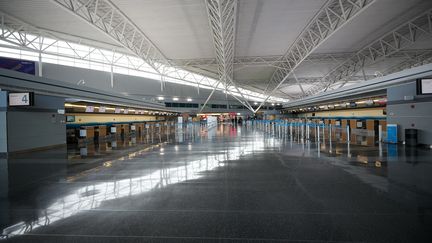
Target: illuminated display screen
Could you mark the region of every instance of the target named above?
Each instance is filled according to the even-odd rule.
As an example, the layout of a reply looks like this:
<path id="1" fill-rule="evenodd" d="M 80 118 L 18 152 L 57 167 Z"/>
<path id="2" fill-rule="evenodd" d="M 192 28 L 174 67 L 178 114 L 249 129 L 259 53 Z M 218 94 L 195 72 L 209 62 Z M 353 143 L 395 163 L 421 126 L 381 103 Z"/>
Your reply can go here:
<path id="1" fill-rule="evenodd" d="M 432 94 L 432 78 L 427 78 L 429 79 L 421 79 L 420 82 L 420 94 Z"/>
<path id="2" fill-rule="evenodd" d="M 36 71 L 36 65 L 34 61 L 30 61 L 17 59 L 2 57 L 0 57 L 0 68 L 2 68 L 16 71 L 33 75 L 35 75 Z"/>

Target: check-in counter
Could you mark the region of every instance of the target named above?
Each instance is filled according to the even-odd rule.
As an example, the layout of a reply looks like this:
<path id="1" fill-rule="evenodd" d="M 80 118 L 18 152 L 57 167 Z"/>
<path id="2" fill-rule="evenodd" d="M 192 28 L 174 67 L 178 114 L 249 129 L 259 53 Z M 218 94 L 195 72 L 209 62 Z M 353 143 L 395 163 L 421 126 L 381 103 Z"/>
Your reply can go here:
<path id="1" fill-rule="evenodd" d="M 130 134 L 136 134 L 136 129 L 137 129 L 135 124 L 130 124 L 129 128 L 130 132 Z"/>
<path id="2" fill-rule="evenodd" d="M 375 132 L 376 128 L 376 120 L 366 120 L 366 130 L 369 132 L 373 132 L 371 131 Z"/>
<path id="3" fill-rule="evenodd" d="M 107 126 L 105 125 L 99 125 L 96 131 L 97 135 L 97 136 L 99 139 L 103 138 L 107 136 Z"/>
<path id="4" fill-rule="evenodd" d="M 122 133 L 122 134 L 126 136 L 127 134 L 128 136 L 130 132 L 130 128 L 129 124 L 123 124 L 121 125 Z"/>
<path id="5" fill-rule="evenodd" d="M 81 126 L 80 133 L 80 137 L 83 138 L 89 139 L 93 139 L 95 135 L 95 127 L 93 126 L 83 126 L 82 128 Z"/>
<path id="6" fill-rule="evenodd" d="M 99 142 L 98 149 L 100 152 L 104 152 L 108 150 L 108 143 L 104 142 L 101 142 L 100 144 Z"/>
<path id="7" fill-rule="evenodd" d="M 350 119 L 349 122 L 350 129 L 356 129 L 357 127 L 357 120 L 353 119 Z"/>
<path id="8" fill-rule="evenodd" d="M 144 123 L 133 123 L 133 126 L 135 126 L 135 130 L 136 134 L 141 135 L 143 135 L 144 127 Z"/>
<path id="9" fill-rule="evenodd" d="M 346 128 L 348 123 L 348 120 L 344 119 L 342 119 L 341 122 L 341 126 L 342 128 Z"/>
<path id="10" fill-rule="evenodd" d="M 380 124 L 382 128 L 382 131 L 387 131 L 387 124 L 386 120 L 380 120 L 379 122 L 379 126 Z"/>
<path id="11" fill-rule="evenodd" d="M 119 124 L 115 124 L 111 126 L 110 129 L 110 133 L 116 135 L 121 135 L 122 130 L 122 126 Z"/>

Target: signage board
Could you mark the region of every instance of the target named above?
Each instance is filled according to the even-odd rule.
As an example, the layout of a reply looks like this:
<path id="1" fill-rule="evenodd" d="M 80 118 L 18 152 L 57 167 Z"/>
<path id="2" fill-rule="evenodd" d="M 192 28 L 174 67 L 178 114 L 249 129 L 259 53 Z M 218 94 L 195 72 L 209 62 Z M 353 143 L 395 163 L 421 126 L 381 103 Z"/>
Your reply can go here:
<path id="1" fill-rule="evenodd" d="M 85 112 L 94 112 L 94 106 L 86 106 Z"/>
<path id="2" fill-rule="evenodd" d="M 9 106 L 30 106 L 34 105 L 34 93 L 30 92 L 25 92 L 27 93 L 9 93 Z"/>
<path id="3" fill-rule="evenodd" d="M 16 71 L 28 74 L 35 75 L 36 73 L 36 62 L 32 61 L 16 59 L 3 57 L 0 57 L 0 68 L 2 68 Z"/>
<path id="4" fill-rule="evenodd" d="M 432 94 L 432 78 L 424 78 L 419 80 L 419 94 Z"/>

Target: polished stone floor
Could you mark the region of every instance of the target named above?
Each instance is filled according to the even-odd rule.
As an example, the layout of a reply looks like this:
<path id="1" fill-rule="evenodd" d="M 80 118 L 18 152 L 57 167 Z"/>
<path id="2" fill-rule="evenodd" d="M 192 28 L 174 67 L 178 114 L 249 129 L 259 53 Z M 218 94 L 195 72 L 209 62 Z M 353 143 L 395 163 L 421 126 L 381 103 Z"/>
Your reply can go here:
<path id="1" fill-rule="evenodd" d="M 0 241 L 13 242 L 305 242 L 432 242 L 432 150 L 383 144 L 379 146 L 362 144 L 359 137 L 347 143 L 343 135 L 324 131 L 319 140 L 313 136 L 306 142 L 294 133 L 290 137 L 288 130 L 266 129 L 249 126 L 221 125 L 210 129 L 194 126 L 178 129 L 175 133 L 107 142 L 18 155 L 0 161 Z"/>

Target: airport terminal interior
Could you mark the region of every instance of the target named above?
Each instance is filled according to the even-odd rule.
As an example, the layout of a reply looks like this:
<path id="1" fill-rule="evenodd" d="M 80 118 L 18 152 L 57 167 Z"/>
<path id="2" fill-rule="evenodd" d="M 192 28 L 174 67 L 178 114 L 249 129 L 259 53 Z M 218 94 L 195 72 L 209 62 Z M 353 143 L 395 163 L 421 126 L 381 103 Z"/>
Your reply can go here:
<path id="1" fill-rule="evenodd" d="M 108 242 L 306 242 L 432 242 L 432 0 L 0 0 L 0 242 Z"/>

